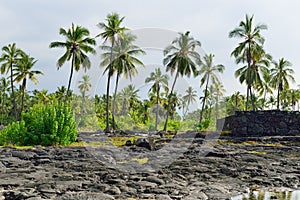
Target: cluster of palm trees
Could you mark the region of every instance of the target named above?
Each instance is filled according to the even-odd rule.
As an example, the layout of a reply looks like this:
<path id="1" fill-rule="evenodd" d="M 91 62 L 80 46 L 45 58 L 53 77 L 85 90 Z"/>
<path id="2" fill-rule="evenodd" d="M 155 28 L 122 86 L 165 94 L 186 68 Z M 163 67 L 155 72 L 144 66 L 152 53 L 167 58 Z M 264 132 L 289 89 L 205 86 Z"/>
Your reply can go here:
<path id="1" fill-rule="evenodd" d="M 190 35 L 189 31 L 179 34 L 164 50 L 164 56 L 163 63 L 166 69 L 156 68 L 145 80 L 145 84 L 151 84 L 148 94 L 148 99 L 142 101 L 138 94 L 139 90 L 132 84 L 118 91 L 119 82 L 121 78 L 131 79 L 138 74 L 138 67 L 146 67 L 140 59 L 146 52 L 135 44 L 136 38 L 123 24 L 124 18 L 115 13 L 107 14 L 106 22 L 97 24 L 102 31 L 94 37 L 90 35 L 89 29 L 73 24 L 68 29 L 60 28 L 59 32 L 66 40 L 52 42 L 48 47 L 53 48 L 64 48 L 66 52 L 57 60 L 57 66 L 59 70 L 66 62 L 70 62 L 70 72 L 67 87 L 61 86 L 54 94 L 48 94 L 47 90 L 33 91 L 32 102 L 47 103 L 52 102 L 54 98 L 66 103 L 74 96 L 71 87 L 74 71 L 87 70 L 92 66 L 88 54 L 95 54 L 96 39 L 101 38 L 100 47 L 102 51 L 100 64 L 104 69 L 103 75 L 107 76 L 106 94 L 102 96 L 88 97 L 87 93 L 91 88 L 89 75 L 84 75 L 79 82 L 79 89 L 81 96 L 80 111 L 75 111 L 82 115 L 91 111 L 84 105 L 95 99 L 97 117 L 105 122 L 105 132 L 118 129 L 118 121 L 116 117 L 122 115 L 129 115 L 133 120 L 145 123 L 149 120 L 150 113 L 155 114 L 155 122 L 154 129 L 158 130 L 160 116 L 164 117 L 163 131 L 167 130 L 170 118 L 192 119 L 201 124 L 204 119 L 211 118 L 212 109 L 215 111 L 215 118 L 219 118 L 219 108 L 220 103 L 226 104 L 229 110 L 228 114 L 237 110 L 254 110 L 272 108 L 276 104 L 277 109 L 286 109 L 290 107 L 295 110 L 300 97 L 299 90 L 289 88 L 289 83 L 295 81 L 293 76 L 294 72 L 289 61 L 283 58 L 276 61 L 264 50 L 264 39 L 260 32 L 267 29 L 267 25 L 261 24 L 254 26 L 253 21 L 253 16 L 246 15 L 245 21 L 241 21 L 238 27 L 229 33 L 230 38 L 238 38 L 242 40 L 231 54 L 241 67 L 235 73 L 241 84 L 247 84 L 246 97 L 238 92 L 223 98 L 225 91 L 223 84 L 219 78 L 219 74 L 224 72 L 225 68 L 222 64 L 214 65 L 214 54 L 200 55 L 199 51 L 201 43 Z M 1 73 L 8 76 L 1 79 L 1 105 L 2 119 L 4 115 L 6 98 L 10 97 L 14 121 L 19 119 L 24 109 L 24 103 L 28 97 L 26 90 L 27 79 L 37 83 L 36 75 L 43 74 L 38 70 L 32 70 L 37 61 L 13 44 L 3 47 L 0 59 L 1 67 Z M 203 96 L 198 96 L 195 88 L 187 87 L 185 94 L 179 94 L 175 87 L 179 77 L 200 77 L 199 87 L 204 89 Z M 190 113 L 190 105 L 196 102 L 200 99 L 199 110 Z M 111 79 L 115 77 L 114 91 L 111 93 Z M 21 83 L 18 91 L 16 88 L 15 83 Z M 20 96 L 20 107 L 17 103 L 18 96 Z M 173 82 L 169 85 L 170 78 L 171 74 Z M 178 113 L 179 108 L 182 112 L 181 117 Z M 272 94 L 276 92 L 276 99 Z M 75 95 L 75 100 L 80 98 Z M 195 120 L 195 112 L 198 120 Z"/>
<path id="2" fill-rule="evenodd" d="M 277 109 L 280 109 L 281 99 L 282 93 L 289 90 L 289 82 L 295 82 L 293 75 L 295 73 L 291 67 L 292 65 L 289 61 L 281 57 L 278 61 L 274 61 L 271 55 L 264 50 L 264 39 L 260 31 L 266 30 L 267 26 L 263 24 L 255 25 L 253 23 L 253 16 L 249 17 L 247 14 L 245 21 L 241 21 L 238 27 L 229 33 L 229 38 L 235 37 L 243 39 L 230 55 L 235 57 L 237 64 L 246 64 L 235 72 L 235 75 L 241 83 L 246 83 L 247 87 L 246 104 L 245 110 L 249 110 L 249 97 L 251 100 L 253 110 L 257 110 L 257 105 L 255 105 L 255 92 L 264 96 L 264 103 L 267 94 L 272 95 L 273 91 L 277 91 Z"/>
<path id="3" fill-rule="evenodd" d="M 34 65 L 36 64 L 37 60 L 26 53 L 22 50 L 16 47 L 15 43 L 3 47 L 2 50 L 3 53 L 0 58 L 1 68 L 1 74 L 9 74 L 9 79 L 2 77 L 1 82 L 2 91 L 1 89 L 2 105 L 2 115 L 3 117 L 4 110 L 5 94 L 7 89 L 10 87 L 11 91 L 11 101 L 13 106 L 13 110 L 14 120 L 18 120 L 23 112 L 24 106 L 24 99 L 27 82 L 27 78 L 37 84 L 37 80 L 36 75 L 42 75 L 43 73 L 38 70 L 33 70 Z M 21 99 L 21 105 L 19 108 L 17 107 L 15 89 L 15 83 L 18 83 L 21 82 L 21 92 L 22 90 Z"/>

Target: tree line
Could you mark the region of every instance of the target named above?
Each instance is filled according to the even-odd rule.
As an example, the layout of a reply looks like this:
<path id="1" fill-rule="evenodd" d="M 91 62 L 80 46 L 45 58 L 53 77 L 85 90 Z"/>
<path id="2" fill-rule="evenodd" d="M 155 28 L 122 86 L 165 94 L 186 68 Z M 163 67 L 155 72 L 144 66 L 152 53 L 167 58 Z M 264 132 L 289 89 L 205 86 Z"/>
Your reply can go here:
<path id="1" fill-rule="evenodd" d="M 27 111 L 33 105 L 38 103 L 45 104 L 50 103 L 57 99 L 62 102 L 68 102 L 73 101 L 73 107 L 79 125 L 99 123 L 106 133 L 120 129 L 122 122 L 130 120 L 137 124 L 147 125 L 147 129 L 167 131 L 171 127 L 177 127 L 179 123 L 185 124 L 185 128 L 202 128 L 208 121 L 213 121 L 222 116 L 232 114 L 238 110 L 255 110 L 274 109 L 276 103 L 276 109 L 295 110 L 300 98 L 300 93 L 298 89 L 290 89 L 290 83 L 295 82 L 292 64 L 283 57 L 275 61 L 270 54 L 265 51 L 264 46 L 265 39 L 262 35 L 262 31 L 266 30 L 267 26 L 263 24 L 254 25 L 253 16 L 246 15 L 245 21 L 241 21 L 238 26 L 229 32 L 229 38 L 237 38 L 241 40 L 236 48 L 231 52 L 231 56 L 235 58 L 237 66 L 241 66 L 235 72 L 235 76 L 241 84 L 246 84 L 246 95 L 242 95 L 239 91 L 229 96 L 224 96 L 225 88 L 218 76 L 226 70 L 223 64 L 214 65 L 214 54 L 199 55 L 198 49 L 201 45 L 200 41 L 193 38 L 189 31 L 180 34 L 163 50 L 164 57 L 163 62 L 165 69 L 157 68 L 145 79 L 145 83 L 151 84 L 148 94 L 148 99 L 143 100 L 138 96 L 139 91 L 132 83 L 118 92 L 118 86 L 121 78 L 131 79 L 138 74 L 138 69 L 145 66 L 139 58 L 147 53 L 141 48 L 135 44 L 136 38 L 127 27 L 123 26 L 124 17 L 120 17 L 118 13 L 109 13 L 104 21 L 97 24 L 101 31 L 97 36 L 91 36 L 89 30 L 84 27 L 73 24 L 68 29 L 60 28 L 59 33 L 66 40 L 52 42 L 48 47 L 53 48 L 62 48 L 66 50 L 57 61 L 58 71 L 66 62 L 70 62 L 70 72 L 67 86 L 58 87 L 56 92 L 49 94 L 47 90 L 33 91 L 31 95 L 26 89 L 28 79 L 37 84 L 37 75 L 43 75 L 42 71 L 33 69 L 36 64 L 37 60 L 18 48 L 15 43 L 3 47 L 0 59 L 2 76 L 1 80 L 1 124 L 7 124 L 12 121 L 19 121 L 23 113 Z M 102 53 L 100 66 L 104 68 L 103 75 L 107 76 L 106 94 L 91 97 L 87 95 L 91 87 L 89 75 L 84 75 L 80 81 L 78 87 L 81 95 L 73 94 L 71 87 L 74 72 L 82 69 L 86 71 L 90 69 L 91 65 L 89 54 L 96 54 L 96 40 L 100 40 Z M 195 88 L 188 87 L 184 94 L 179 94 L 175 87 L 179 77 L 200 77 L 199 87 L 203 89 L 203 96 L 198 96 Z M 190 105 L 196 102 L 200 101 L 198 110 L 190 111 Z M 110 88 L 112 77 L 115 77 L 114 90 Z M 169 86 L 169 74 L 175 78 Z M 86 114 L 91 115 L 96 113 L 96 118 L 92 117 L 86 118 Z M 150 119 L 155 119 L 153 123 L 149 123 Z M 220 106 L 227 109 L 221 110 Z M 21 83 L 17 89 L 17 83 Z M 214 116 L 212 120 L 212 112 Z"/>

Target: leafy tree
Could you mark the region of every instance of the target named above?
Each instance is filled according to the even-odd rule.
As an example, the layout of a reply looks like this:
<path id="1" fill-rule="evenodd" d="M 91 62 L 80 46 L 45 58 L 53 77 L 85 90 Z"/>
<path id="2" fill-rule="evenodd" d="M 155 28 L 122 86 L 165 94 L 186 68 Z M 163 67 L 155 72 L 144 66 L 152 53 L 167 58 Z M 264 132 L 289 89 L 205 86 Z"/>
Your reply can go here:
<path id="1" fill-rule="evenodd" d="M 52 48 L 65 48 L 65 53 L 59 59 L 57 62 L 58 69 L 61 68 L 64 63 L 71 60 L 71 70 L 67 89 L 65 98 L 65 102 L 67 101 L 71 84 L 72 78 L 74 71 L 79 71 L 81 66 L 86 70 L 90 68 L 91 64 L 89 57 L 88 58 L 87 53 L 95 53 L 95 49 L 93 47 L 96 43 L 95 39 L 89 37 L 90 34 L 88 29 L 80 26 L 75 26 L 72 22 L 72 27 L 67 30 L 60 28 L 59 34 L 65 37 L 66 41 L 64 42 L 52 42 L 49 47 Z"/>
<path id="2" fill-rule="evenodd" d="M 173 40 L 171 45 L 167 47 L 164 51 L 165 58 L 164 58 L 163 62 L 166 67 L 166 72 L 170 71 L 172 75 L 175 73 L 175 77 L 171 89 L 170 94 L 168 98 L 170 103 L 170 99 L 173 95 L 175 85 L 177 80 L 179 76 L 185 76 L 190 77 L 191 73 L 192 74 L 197 77 L 197 65 L 201 63 L 201 59 L 199 54 L 196 50 L 196 47 L 200 47 L 201 45 L 199 41 L 190 36 L 190 32 L 189 31 L 184 34 L 179 32 L 179 36 Z M 168 119 L 171 106 L 169 102 L 167 110 L 166 119 L 163 131 L 166 131 L 168 123 Z"/>
<path id="3" fill-rule="evenodd" d="M 207 98 L 208 88 L 208 86 L 211 78 L 213 84 L 217 84 L 219 82 L 216 72 L 220 72 L 221 73 L 223 72 L 225 68 L 224 66 L 220 64 L 218 65 L 214 65 L 213 62 L 214 55 L 212 54 L 208 54 L 203 57 L 204 62 L 202 62 L 201 68 L 199 72 L 200 75 L 202 75 L 200 86 L 201 88 L 205 83 L 204 97 L 200 114 L 199 122 L 201 125 L 203 115 L 203 111 L 205 106 L 205 102 Z"/>
<path id="4" fill-rule="evenodd" d="M 125 27 L 121 27 L 121 24 L 124 19 L 124 17 L 120 18 L 118 14 L 116 13 L 110 13 L 112 14 L 108 14 L 106 19 L 107 23 L 108 24 L 102 23 L 98 23 L 98 27 L 104 30 L 104 31 L 97 36 L 101 36 L 104 40 L 105 43 L 108 39 L 109 41 L 110 39 L 111 45 L 110 62 L 108 72 L 107 88 L 106 92 L 106 96 L 109 96 L 110 84 L 110 80 L 113 74 L 112 64 L 113 62 L 113 51 L 115 44 L 116 38 L 118 35 L 122 35 L 123 33 L 126 29 Z M 105 132 L 110 132 L 109 119 L 109 98 L 107 98 L 106 107 L 106 125 Z"/>
<path id="5" fill-rule="evenodd" d="M 19 59 L 16 66 L 14 70 L 16 72 L 12 75 L 16 78 L 14 78 L 14 82 L 22 82 L 22 96 L 21 100 L 20 117 L 22 113 L 24 106 L 24 99 L 27 82 L 27 78 L 32 81 L 33 81 L 34 84 L 37 84 L 38 82 L 36 75 L 43 75 L 43 73 L 41 71 L 32 69 L 36 63 L 38 61 L 23 52 L 21 55 L 21 59 Z"/>
<path id="6" fill-rule="evenodd" d="M 160 69 L 161 68 L 156 68 L 155 71 L 150 73 L 150 76 L 145 79 L 145 83 L 149 83 L 152 82 L 153 84 L 150 89 L 149 92 L 154 92 L 152 93 L 156 94 L 156 116 L 155 125 L 155 129 L 157 132 L 158 124 L 159 106 L 160 94 L 161 88 L 167 90 L 168 86 L 168 82 L 169 78 L 168 75 L 164 74 L 163 75 Z"/>
<path id="7" fill-rule="evenodd" d="M 247 86 L 246 109 L 247 111 L 248 107 L 249 95 L 251 91 L 252 84 L 251 77 L 251 67 L 253 63 L 253 58 L 255 53 L 263 52 L 263 48 L 264 40 L 260 33 L 263 30 L 267 29 L 267 26 L 263 24 L 260 24 L 256 26 L 253 25 L 253 16 L 249 17 L 250 16 L 246 15 L 246 20 L 240 22 L 239 26 L 229 33 L 229 38 L 235 37 L 242 38 L 243 40 L 234 50 L 231 54 L 231 55 L 235 57 L 237 63 L 241 63 L 247 62 L 247 67 L 246 69 L 247 73 L 246 78 L 247 78 L 246 82 Z"/>
<path id="8" fill-rule="evenodd" d="M 3 53 L 0 58 L 0 63 L 2 63 L 1 68 L 1 74 L 6 74 L 10 73 L 11 94 L 11 98 L 13 106 L 14 114 L 14 116 L 15 122 L 18 118 L 17 111 L 16 98 L 14 88 L 13 82 L 14 84 L 13 75 L 13 69 L 21 55 L 22 51 L 20 49 L 16 48 L 16 44 L 14 43 L 12 44 L 7 45 L 9 46 L 4 46 L 2 49 Z"/>
<path id="9" fill-rule="evenodd" d="M 272 79 L 271 83 L 274 88 L 277 88 L 277 108 L 279 111 L 280 99 L 280 93 L 284 90 L 288 90 L 289 88 L 289 81 L 295 82 L 295 80 L 293 76 L 294 72 L 295 71 L 291 68 L 290 68 L 292 65 L 289 61 L 284 59 L 285 58 L 281 58 L 278 62 L 274 61 L 273 62 L 274 66 L 271 70 L 271 75 Z"/>

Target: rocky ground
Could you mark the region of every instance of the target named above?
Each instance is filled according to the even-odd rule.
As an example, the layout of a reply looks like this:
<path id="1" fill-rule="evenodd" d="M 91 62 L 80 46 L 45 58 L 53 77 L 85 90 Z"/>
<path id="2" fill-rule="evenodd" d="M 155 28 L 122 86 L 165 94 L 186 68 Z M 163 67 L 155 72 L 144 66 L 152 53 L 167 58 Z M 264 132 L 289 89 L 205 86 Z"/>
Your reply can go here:
<path id="1" fill-rule="evenodd" d="M 122 151 L 115 151 L 114 147 L 108 146 L 99 148 L 93 147 L 36 147 L 28 149 L 19 149 L 7 147 L 0 149 L 0 199 L 14 200 L 21 199 L 33 200 L 42 199 L 98 199 L 102 200 L 117 199 L 155 199 L 159 200 L 182 199 L 190 200 L 195 199 L 226 199 L 249 191 L 249 189 L 274 188 L 287 188 L 295 190 L 300 188 L 300 153 L 299 149 L 300 139 L 296 137 L 272 137 L 270 138 L 242 138 L 238 139 L 228 138 L 219 139 L 215 145 L 212 141 L 206 141 L 201 138 L 195 139 L 186 152 L 178 151 L 191 141 L 186 138 L 176 138 L 173 146 L 168 146 L 168 141 L 161 141 L 156 150 L 152 151 L 145 148 L 132 146 L 121 147 Z"/>

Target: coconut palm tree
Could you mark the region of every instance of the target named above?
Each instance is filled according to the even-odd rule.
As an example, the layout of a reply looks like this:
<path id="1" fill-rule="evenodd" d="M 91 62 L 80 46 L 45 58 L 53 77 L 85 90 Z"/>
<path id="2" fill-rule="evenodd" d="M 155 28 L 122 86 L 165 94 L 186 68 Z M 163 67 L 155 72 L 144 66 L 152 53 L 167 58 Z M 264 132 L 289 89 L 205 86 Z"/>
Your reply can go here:
<path id="1" fill-rule="evenodd" d="M 3 47 L 2 49 L 3 53 L 0 58 L 0 63 L 2 63 L 1 68 L 1 74 L 6 74 L 10 73 L 11 94 L 11 99 L 13 106 L 14 113 L 14 117 L 15 121 L 18 119 L 17 110 L 16 100 L 14 88 L 13 82 L 14 84 L 13 77 L 13 69 L 15 66 L 18 60 L 21 56 L 22 50 L 16 48 L 16 44 L 14 43 Z"/>
<path id="2" fill-rule="evenodd" d="M 226 91 L 223 84 L 217 79 L 216 80 L 212 85 L 213 86 L 212 91 L 213 97 L 215 102 L 215 106 L 216 112 L 215 111 L 216 121 L 219 117 L 219 105 L 220 97 L 222 97 Z"/>
<path id="3" fill-rule="evenodd" d="M 116 98 L 118 87 L 120 76 L 122 75 L 126 78 L 130 78 L 130 81 L 134 75 L 135 76 L 138 72 L 136 68 L 138 66 L 144 67 L 143 62 L 139 60 L 136 56 L 141 54 L 145 54 L 145 52 L 137 46 L 132 44 L 137 37 L 129 33 L 124 33 L 122 37 L 117 38 L 116 44 L 111 52 L 111 46 L 104 46 L 106 45 L 101 46 L 102 50 L 107 51 L 101 55 L 103 59 L 101 63 L 102 66 L 106 66 L 105 73 L 111 70 L 111 74 L 116 74 L 116 78 L 115 89 L 113 98 L 112 111 L 112 125 L 114 130 L 116 130 L 116 126 L 114 116 L 115 116 Z M 112 52 L 113 61 L 110 64 L 110 58 Z"/>
<path id="4" fill-rule="evenodd" d="M 217 83 L 219 82 L 218 78 L 216 74 L 217 72 L 221 73 L 223 72 L 225 68 L 224 66 L 220 64 L 218 65 L 214 65 L 213 62 L 214 55 L 212 54 L 206 54 L 203 58 L 204 62 L 203 60 L 199 73 L 202 77 L 200 83 L 200 87 L 202 87 L 205 83 L 204 97 L 202 105 L 202 110 L 201 108 L 199 121 L 200 125 L 202 121 L 203 111 L 205 106 L 205 102 L 207 98 L 208 86 L 211 80 L 213 83 Z"/>
<path id="5" fill-rule="evenodd" d="M 196 102 L 196 100 L 198 96 L 197 95 L 197 91 L 192 87 L 190 86 L 186 89 L 185 94 L 182 98 L 183 102 L 182 104 L 184 112 L 183 113 L 183 118 L 185 117 L 189 110 L 190 103 L 191 104 L 195 102 Z M 184 108 L 185 106 L 185 110 Z"/>
<path id="6" fill-rule="evenodd" d="M 9 89 L 10 82 L 7 78 L 3 77 L 0 80 L 0 86 L 1 90 L 0 88 L 1 96 L 1 120 L 0 125 L 3 125 L 5 112 L 5 107 L 7 95 L 7 91 L 8 92 L 10 88 Z"/>
<path id="7" fill-rule="evenodd" d="M 23 111 L 24 105 L 24 99 L 27 82 L 27 79 L 31 80 L 34 84 L 37 84 L 38 82 L 36 75 L 43 75 L 43 73 L 41 71 L 32 69 L 36 63 L 38 61 L 34 59 L 34 58 L 23 52 L 21 55 L 21 59 L 19 59 L 15 68 L 14 67 L 14 72 L 16 73 L 13 74 L 14 78 L 14 82 L 18 82 L 16 83 L 22 82 L 22 87 L 21 85 L 22 90 L 21 105 L 20 112 L 19 114 L 21 115 Z"/>
<path id="8" fill-rule="evenodd" d="M 171 89 L 169 97 L 168 96 L 169 101 L 173 94 L 175 85 L 177 80 L 179 76 L 185 76 L 189 77 L 192 75 L 197 76 L 197 67 L 201 62 L 200 54 L 196 51 L 196 47 L 200 47 L 201 45 L 199 41 L 190 36 L 190 32 L 189 31 L 184 34 L 179 32 L 179 36 L 173 40 L 171 45 L 167 47 L 164 51 L 165 58 L 164 58 L 163 62 L 166 67 L 166 72 L 170 71 L 173 76 L 174 72 L 175 74 L 174 80 Z M 170 102 L 167 109 L 166 119 L 163 131 L 165 132 L 167 128 L 170 109 Z"/>
<path id="9" fill-rule="evenodd" d="M 145 83 L 153 83 L 153 84 L 150 89 L 149 92 L 152 92 L 156 94 L 156 116 L 155 125 L 155 129 L 157 132 L 158 122 L 159 108 L 159 104 L 161 88 L 167 90 L 168 86 L 168 82 L 169 78 L 168 75 L 162 73 L 160 69 L 161 68 L 156 68 L 155 71 L 150 73 L 150 76 L 145 79 Z"/>
<path id="10" fill-rule="evenodd" d="M 84 106 L 85 102 L 86 92 L 89 92 L 92 86 L 91 82 L 90 84 L 90 79 L 88 75 L 83 75 L 82 78 L 83 79 L 78 82 L 79 83 L 78 87 L 81 94 L 82 94 L 82 98 L 81 113 L 84 113 Z"/>
<path id="11" fill-rule="evenodd" d="M 90 33 L 89 30 L 81 26 L 75 26 L 72 22 L 72 27 L 67 30 L 60 28 L 59 34 L 65 37 L 66 41 L 64 42 L 52 42 L 49 47 L 52 48 L 65 48 L 65 53 L 59 59 L 57 62 L 58 69 L 60 69 L 66 61 L 71 61 L 71 69 L 65 99 L 65 103 L 68 99 L 69 93 L 72 79 L 74 71 L 79 71 L 81 67 L 85 70 L 89 69 L 91 65 L 90 60 L 86 53 L 95 53 L 95 49 L 93 47 L 96 43 L 95 39 L 89 37 Z"/>
<path id="12" fill-rule="evenodd" d="M 279 111 L 280 101 L 280 93 L 284 90 L 288 90 L 289 88 L 289 81 L 295 82 L 295 80 L 293 76 L 294 72 L 295 71 L 291 68 L 290 68 L 292 65 L 289 61 L 284 59 L 285 58 L 280 58 L 278 62 L 274 61 L 273 62 L 274 66 L 271 70 L 271 75 L 272 79 L 271 83 L 273 87 L 273 88 L 277 88 L 277 108 Z"/>
<path id="13" fill-rule="evenodd" d="M 112 14 L 108 14 L 106 19 L 107 23 L 108 24 L 102 23 L 103 22 L 97 24 L 99 28 L 105 30 L 96 37 L 98 37 L 99 36 L 103 38 L 105 43 L 108 40 L 110 40 L 111 44 L 110 62 L 108 72 L 108 78 L 107 82 L 106 95 L 107 97 L 109 96 L 110 84 L 110 80 L 113 74 L 112 64 L 113 60 L 113 50 L 115 45 L 116 37 L 122 35 L 122 34 L 126 29 L 125 27 L 121 27 L 121 23 L 123 22 L 124 18 L 123 16 L 121 19 L 117 13 L 110 13 Z M 110 98 L 106 98 L 106 125 L 105 132 L 109 133 L 110 132 L 109 119 L 109 99 Z"/>
<path id="14" fill-rule="evenodd" d="M 249 95 L 251 91 L 252 84 L 251 77 L 251 67 L 253 63 L 253 58 L 254 52 L 263 52 L 263 50 L 264 38 L 262 37 L 260 32 L 267 29 L 267 26 L 263 24 L 259 24 L 255 26 L 253 24 L 253 17 L 255 16 L 248 17 L 250 16 L 246 15 L 246 19 L 245 21 L 241 21 L 238 27 L 233 30 L 229 33 L 229 37 L 231 38 L 235 37 L 243 39 L 231 54 L 231 55 L 235 57 L 236 59 L 237 64 L 246 62 L 247 64 L 246 70 L 247 72 L 246 80 L 247 88 L 246 106 L 246 110 L 248 109 Z"/>

